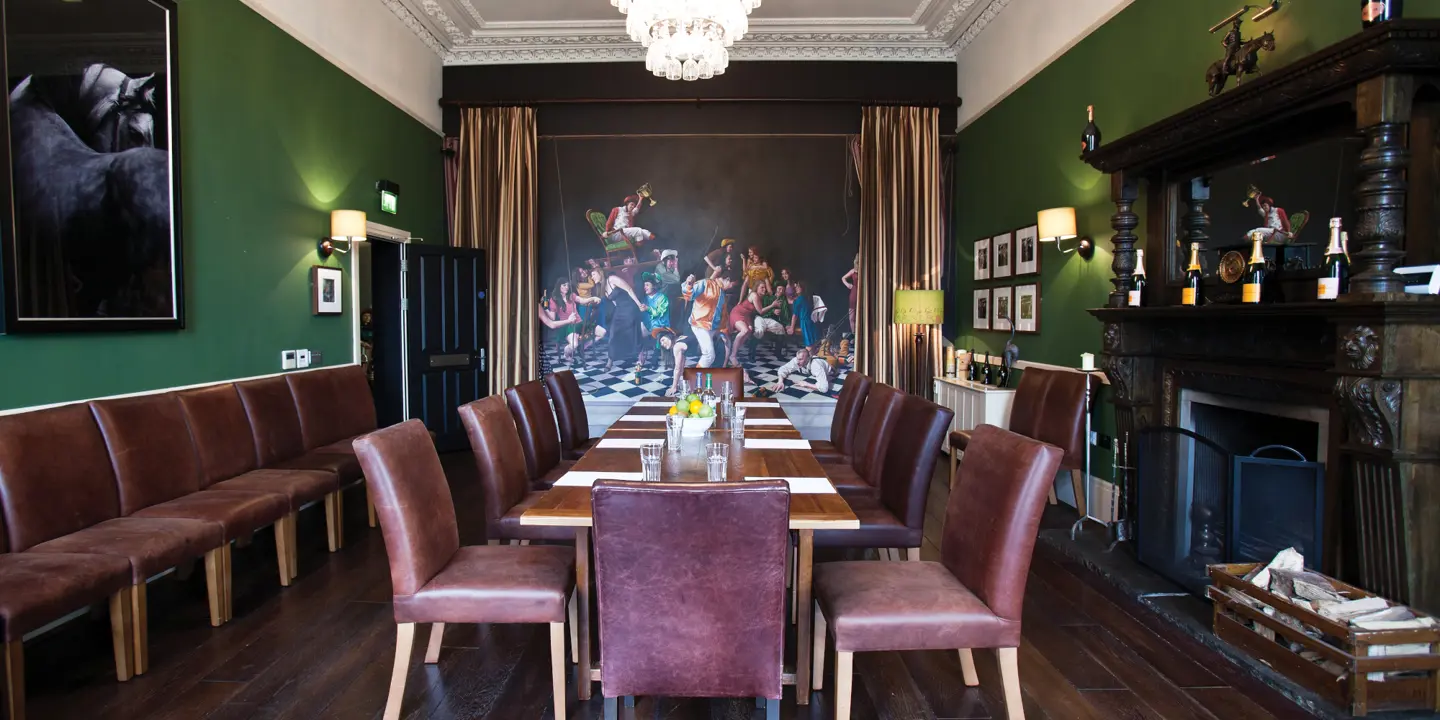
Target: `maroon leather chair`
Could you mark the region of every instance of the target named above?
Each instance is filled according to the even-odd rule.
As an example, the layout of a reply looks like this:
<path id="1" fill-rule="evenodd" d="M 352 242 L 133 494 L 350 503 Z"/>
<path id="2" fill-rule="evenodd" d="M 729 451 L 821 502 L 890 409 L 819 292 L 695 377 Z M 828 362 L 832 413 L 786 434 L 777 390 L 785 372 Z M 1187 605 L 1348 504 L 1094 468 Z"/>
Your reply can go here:
<path id="1" fill-rule="evenodd" d="M 598 439 L 591 439 L 589 432 L 588 414 L 585 408 L 582 391 L 573 373 L 568 369 L 545 375 L 545 384 L 554 403 L 555 413 L 558 421 L 562 458 L 568 460 L 576 460 L 595 445 Z"/>
<path id="2" fill-rule="evenodd" d="M 528 477 L 533 486 L 548 489 L 574 463 L 561 458 L 560 439 L 555 418 L 542 383 L 536 380 L 505 389 L 506 401 L 521 437 Z"/>
<path id="3" fill-rule="evenodd" d="M 176 394 L 197 453 L 201 474 L 201 488 L 277 493 L 287 497 L 289 513 L 283 521 L 288 555 L 282 564 L 281 583 L 287 586 L 298 574 L 298 555 L 295 535 L 297 515 L 301 507 L 313 502 L 323 502 L 328 506 L 334 500 L 329 496 L 340 493 L 341 483 L 338 474 L 323 470 L 283 470 L 258 467 L 256 447 L 244 406 L 234 384 L 222 384 Z M 326 536 L 332 538 L 335 530 L 332 526 Z M 337 518 L 330 516 L 326 519 L 333 525 Z"/>
<path id="4" fill-rule="evenodd" d="M 861 373 L 851 371 L 845 377 L 833 414 L 830 441 L 810 441 L 811 451 L 822 464 L 844 465 L 851 463 L 856 435 L 862 410 L 872 385 L 871 378 Z"/>
<path id="5" fill-rule="evenodd" d="M 789 491 L 784 481 L 708 484 L 672 484 L 601 481 L 592 490 L 596 584 L 599 608 L 602 687 L 607 719 L 616 717 L 616 699 L 621 696 L 714 697 L 764 697 L 771 717 L 778 719 L 785 625 L 785 570 L 788 547 Z"/>
<path id="6" fill-rule="evenodd" d="M 460 547 L 452 496 L 430 435 L 420 420 L 413 420 L 357 438 L 354 442 L 379 518 L 390 564 L 397 635 L 396 657 L 384 719 L 399 719 L 417 622 L 432 624 L 425 662 L 437 663 L 445 623 L 549 623 L 551 630 L 552 678 L 556 720 L 565 720 L 565 627 L 567 601 L 575 580 L 573 549 L 555 546 L 501 547 Z"/>
<path id="7" fill-rule="evenodd" d="M 707 375 L 711 378 L 712 388 L 716 394 L 723 392 L 724 382 L 730 382 L 736 398 L 745 396 L 744 381 L 744 371 L 740 368 L 710 368 L 688 367 L 683 370 L 683 378 L 692 389 L 702 386 Z"/>
<path id="8" fill-rule="evenodd" d="M 304 447 L 308 455 L 338 455 L 343 457 L 339 472 L 348 481 L 359 473 L 352 445 L 353 438 L 377 429 L 377 417 L 373 394 L 364 368 L 358 364 L 285 375 L 298 414 Z M 367 498 L 367 511 L 371 528 L 376 524 L 375 513 Z M 344 497 L 337 496 L 337 503 Z M 336 506 L 343 511 L 343 505 Z"/>
<path id="9" fill-rule="evenodd" d="M 833 639 L 836 651 L 836 718 L 849 718 L 853 652 L 958 649 L 966 686 L 978 685 L 971 650 L 975 648 L 997 648 L 1009 719 L 1023 720 L 1018 669 L 1023 595 L 1047 488 L 1059 467 L 1062 450 L 986 424 L 974 430 L 955 491 L 951 493 L 942 538 L 940 562 L 889 563 L 881 562 L 842 562 L 821 564 L 815 567 L 816 633 L 814 688 L 820 690 L 826 637 Z"/>
<path id="10" fill-rule="evenodd" d="M 531 491 L 525 465 L 523 449 L 514 420 L 502 398 L 493 396 L 461 406 L 458 411 L 465 428 L 476 462 L 485 499 L 486 535 L 494 545 L 503 540 L 539 540 L 574 541 L 574 530 L 567 527 L 520 525 L 520 515 L 544 495 L 544 491 Z"/>
<path id="11" fill-rule="evenodd" d="M 824 470 L 837 490 L 848 499 L 852 497 L 878 497 L 879 468 L 883 466 L 885 452 L 904 399 L 904 393 L 889 385 L 874 383 L 867 395 L 866 402 L 858 420 L 852 457 L 849 464 L 825 465 Z"/>
<path id="12" fill-rule="evenodd" d="M 1086 448 L 1085 429 L 1087 373 L 1031 368 L 1025 370 L 1016 392 L 1008 427 L 1013 432 L 1061 448 L 1064 453 L 1060 468 L 1070 471 L 1078 512 L 1082 517 L 1086 515 L 1083 475 Z M 950 446 L 965 451 L 970 433 L 956 430 L 950 434 Z M 952 449 L 950 474 L 952 487 L 956 476 L 957 455 Z M 1050 504 L 1058 504 L 1052 485 L 1048 494 Z"/>

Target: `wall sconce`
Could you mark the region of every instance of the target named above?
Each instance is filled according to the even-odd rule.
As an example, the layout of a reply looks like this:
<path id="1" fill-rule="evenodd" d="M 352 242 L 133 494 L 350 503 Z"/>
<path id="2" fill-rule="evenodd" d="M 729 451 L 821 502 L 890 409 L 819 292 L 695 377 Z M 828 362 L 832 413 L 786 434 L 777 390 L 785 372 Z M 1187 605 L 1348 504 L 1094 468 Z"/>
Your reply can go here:
<path id="1" fill-rule="evenodd" d="M 334 210 L 331 214 L 331 227 L 329 237 L 322 238 L 319 243 L 319 254 L 323 257 L 329 257 L 333 252 L 346 253 L 353 243 L 365 240 L 368 234 L 366 215 L 364 211 L 350 210 Z M 337 243 L 344 243 L 344 248 L 340 247 Z"/>
<path id="2" fill-rule="evenodd" d="M 1079 237 L 1077 230 L 1076 210 L 1072 206 L 1039 211 L 1037 218 L 1039 241 L 1044 242 L 1055 242 L 1062 253 L 1078 252 L 1079 256 L 1088 260 L 1094 255 L 1094 244 L 1089 236 Z M 1060 241 L 1078 238 L 1075 248 L 1065 249 L 1059 246 Z"/>
<path id="3" fill-rule="evenodd" d="M 895 291 L 893 305 L 893 322 L 898 325 L 911 325 L 922 326 L 943 324 L 945 299 L 943 290 L 908 290 L 900 289 Z M 916 346 L 922 345 L 925 337 L 924 331 L 917 327 L 915 335 Z"/>

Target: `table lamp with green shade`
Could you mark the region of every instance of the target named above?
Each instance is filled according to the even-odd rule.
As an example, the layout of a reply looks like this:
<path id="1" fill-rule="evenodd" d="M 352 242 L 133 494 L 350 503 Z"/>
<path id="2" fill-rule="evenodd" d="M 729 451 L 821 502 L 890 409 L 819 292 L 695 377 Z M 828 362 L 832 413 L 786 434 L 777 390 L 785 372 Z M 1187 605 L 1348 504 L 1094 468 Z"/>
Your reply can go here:
<path id="1" fill-rule="evenodd" d="M 914 325 L 919 326 L 943 324 L 945 299 L 944 292 L 940 290 L 896 289 L 893 303 L 894 309 L 893 320 L 896 325 Z M 917 345 L 923 344 L 925 333 L 918 328 L 915 336 Z"/>

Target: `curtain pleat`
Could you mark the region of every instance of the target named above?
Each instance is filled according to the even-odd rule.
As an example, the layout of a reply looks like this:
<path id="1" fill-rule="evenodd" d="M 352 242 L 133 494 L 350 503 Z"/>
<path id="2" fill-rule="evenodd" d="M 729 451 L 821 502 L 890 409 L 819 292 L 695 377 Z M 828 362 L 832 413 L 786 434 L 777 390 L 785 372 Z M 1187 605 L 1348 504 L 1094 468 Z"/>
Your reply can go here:
<path id="1" fill-rule="evenodd" d="M 941 358 L 940 328 L 932 326 L 900 326 L 893 323 L 893 290 L 898 289 L 940 289 L 943 240 L 938 108 L 898 107 L 865 107 L 863 112 L 860 148 L 861 222 L 859 264 L 861 289 L 857 310 L 857 368 L 877 381 L 891 384 L 909 393 L 930 396 L 930 385 Z M 918 345 L 914 336 L 918 331 L 922 337 Z"/>
<path id="2" fill-rule="evenodd" d="M 486 250 L 488 270 L 488 333 L 490 394 L 496 394 L 513 385 L 535 379 L 538 375 L 536 314 L 533 309 L 537 304 L 537 170 L 538 150 L 534 109 L 520 107 L 462 108 L 452 245 Z"/>
<path id="3" fill-rule="evenodd" d="M 455 226 L 456 198 L 460 161 L 459 163 L 460 137 L 445 137 L 442 144 L 444 177 L 446 198 L 446 228 L 450 244 L 458 245 Z"/>

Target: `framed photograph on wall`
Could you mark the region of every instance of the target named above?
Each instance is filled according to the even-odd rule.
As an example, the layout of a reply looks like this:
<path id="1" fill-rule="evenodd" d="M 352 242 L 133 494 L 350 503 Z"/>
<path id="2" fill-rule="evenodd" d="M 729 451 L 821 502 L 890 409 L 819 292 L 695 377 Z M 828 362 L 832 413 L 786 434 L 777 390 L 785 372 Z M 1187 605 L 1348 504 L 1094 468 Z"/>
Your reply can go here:
<path id="1" fill-rule="evenodd" d="M 0 275 L 3 333 L 88 332 L 180 328 L 184 327 L 179 160 L 177 13 L 175 0 L 108 0 L 104 2 L 68 3 L 2 0 L 3 34 L 0 47 L 9 93 L 5 100 L 8 132 L 0 144 Z"/>
<path id="2" fill-rule="evenodd" d="M 1038 240 L 1038 226 L 1032 225 L 1027 227 L 1016 230 L 1014 234 L 1016 259 L 1014 267 L 1014 275 L 1019 276 L 1040 274 L 1040 246 Z"/>
<path id="3" fill-rule="evenodd" d="M 987 237 L 975 241 L 974 248 L 974 280 L 981 281 L 990 279 L 991 275 L 990 264 L 990 259 L 991 239 Z"/>
<path id="4" fill-rule="evenodd" d="M 319 266 L 312 266 L 311 280 L 312 290 L 312 314 L 317 315 L 339 315 L 343 313 L 343 272 L 339 267 Z"/>
<path id="5" fill-rule="evenodd" d="M 1014 301 L 1013 288 L 1009 287 L 992 289 L 992 303 L 993 309 L 992 330 L 1006 332 L 1011 330 L 1014 314 Z"/>
<path id="6" fill-rule="evenodd" d="M 1014 287 L 1014 297 L 1015 329 L 1017 333 L 1038 334 L 1040 319 L 1040 298 L 1038 290 L 1038 283 L 1032 283 Z"/>
<path id="7" fill-rule="evenodd" d="M 991 277 L 997 279 L 1010 277 L 1014 274 L 1014 256 L 1013 233 L 1005 233 L 992 238 L 992 244 L 993 260 Z"/>
<path id="8" fill-rule="evenodd" d="M 991 289 L 978 289 L 974 291 L 973 316 L 973 329 L 978 330 L 989 330 L 991 326 L 991 311 L 990 304 Z"/>

